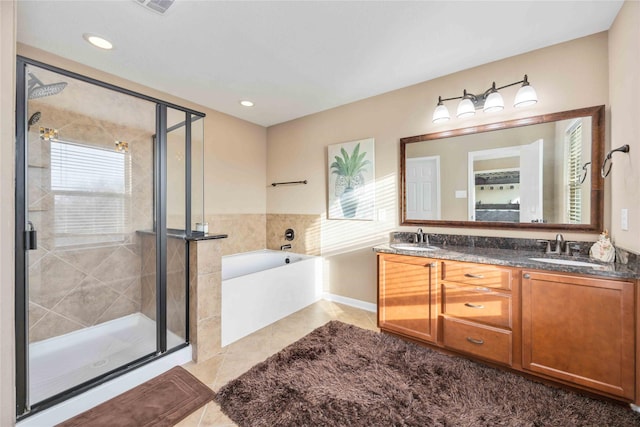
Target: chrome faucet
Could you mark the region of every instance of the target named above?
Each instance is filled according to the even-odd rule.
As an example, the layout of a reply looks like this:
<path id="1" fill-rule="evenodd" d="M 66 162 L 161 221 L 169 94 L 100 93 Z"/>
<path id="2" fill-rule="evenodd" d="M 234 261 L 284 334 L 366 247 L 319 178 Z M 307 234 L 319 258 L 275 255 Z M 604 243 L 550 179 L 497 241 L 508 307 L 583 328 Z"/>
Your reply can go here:
<path id="1" fill-rule="evenodd" d="M 555 238 L 555 246 L 553 250 L 551 248 L 552 241 L 548 240 L 538 240 L 539 243 L 545 244 L 545 254 L 563 254 L 562 248 L 563 244 L 565 244 L 567 251 L 571 251 L 570 250 L 569 242 L 564 243 L 564 238 L 562 234 L 558 233 Z"/>
<path id="2" fill-rule="evenodd" d="M 287 250 L 291 249 L 292 247 L 292 245 L 290 244 L 283 244 L 285 245 L 281 245 L 280 250 L 284 251 Z"/>
<path id="3" fill-rule="evenodd" d="M 429 244 L 429 239 L 427 234 L 423 232 L 422 228 L 418 228 L 417 232 L 415 235 L 414 239 L 414 243 L 424 243 Z"/>

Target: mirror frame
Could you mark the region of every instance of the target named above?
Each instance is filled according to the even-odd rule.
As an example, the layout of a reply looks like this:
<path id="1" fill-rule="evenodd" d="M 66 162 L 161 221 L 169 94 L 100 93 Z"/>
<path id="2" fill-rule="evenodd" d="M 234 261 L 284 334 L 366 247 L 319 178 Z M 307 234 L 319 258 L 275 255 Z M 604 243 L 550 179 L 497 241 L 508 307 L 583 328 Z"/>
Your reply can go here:
<path id="1" fill-rule="evenodd" d="M 402 138 L 400 140 L 400 181 L 401 189 L 400 206 L 401 220 L 400 225 L 405 226 L 466 227 L 476 228 L 530 230 L 548 231 L 552 230 L 578 232 L 601 232 L 603 228 L 604 200 L 604 180 L 601 176 L 600 169 L 604 154 L 605 120 L 605 105 L 597 106 L 499 122 Z M 527 223 L 500 222 L 486 221 L 432 220 L 406 219 L 406 146 L 413 143 L 443 139 L 446 138 L 520 127 L 569 119 L 590 116 L 592 120 L 592 128 L 591 132 L 592 146 L 590 175 L 591 181 L 591 199 L 590 224 Z"/>

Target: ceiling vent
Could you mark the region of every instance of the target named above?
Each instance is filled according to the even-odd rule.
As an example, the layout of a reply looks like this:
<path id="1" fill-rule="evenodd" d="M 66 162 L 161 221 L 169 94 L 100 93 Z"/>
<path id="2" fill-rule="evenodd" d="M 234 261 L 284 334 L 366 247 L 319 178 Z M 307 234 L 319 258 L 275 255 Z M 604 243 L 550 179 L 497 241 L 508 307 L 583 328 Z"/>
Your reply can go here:
<path id="1" fill-rule="evenodd" d="M 134 0 L 135 2 L 148 9 L 154 12 L 162 15 L 166 13 L 166 12 L 171 6 L 175 0 Z"/>

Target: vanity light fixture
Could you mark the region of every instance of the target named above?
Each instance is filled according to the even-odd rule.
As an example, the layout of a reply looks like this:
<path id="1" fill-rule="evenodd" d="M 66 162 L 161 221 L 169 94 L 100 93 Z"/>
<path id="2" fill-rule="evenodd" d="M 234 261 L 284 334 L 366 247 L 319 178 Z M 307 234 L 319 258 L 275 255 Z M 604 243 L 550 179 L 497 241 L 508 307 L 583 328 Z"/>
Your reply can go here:
<path id="1" fill-rule="evenodd" d="M 432 118 L 433 123 L 438 123 L 446 121 L 450 119 L 449 111 L 443 102 L 453 100 L 461 100 L 457 107 L 456 114 L 458 118 L 472 117 L 477 109 L 483 109 L 484 112 L 488 113 L 500 111 L 504 108 L 504 100 L 498 91 L 515 85 L 522 84 L 515 97 L 514 106 L 518 108 L 528 106 L 535 104 L 538 100 L 535 89 L 529 84 L 527 74 L 522 80 L 499 87 L 493 82 L 492 86 L 481 94 L 477 95 L 468 92 L 464 88 L 462 96 L 449 98 L 443 98 L 439 96 L 437 105 Z"/>
<path id="2" fill-rule="evenodd" d="M 84 33 L 83 38 L 88 42 L 94 46 L 105 50 L 109 50 L 113 49 L 113 44 L 104 38 L 103 37 L 88 33 Z"/>
<path id="3" fill-rule="evenodd" d="M 251 101 L 247 100 L 241 100 L 240 103 L 242 106 L 247 107 L 253 107 L 254 105 L 255 104 Z"/>

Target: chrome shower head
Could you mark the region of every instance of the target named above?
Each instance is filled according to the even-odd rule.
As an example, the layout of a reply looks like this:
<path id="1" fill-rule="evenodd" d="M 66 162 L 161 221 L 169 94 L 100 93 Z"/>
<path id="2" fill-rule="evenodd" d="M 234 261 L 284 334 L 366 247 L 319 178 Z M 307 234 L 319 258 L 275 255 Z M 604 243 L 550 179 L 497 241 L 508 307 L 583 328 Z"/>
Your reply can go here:
<path id="1" fill-rule="evenodd" d="M 61 82 L 50 84 L 43 84 L 33 73 L 29 73 L 28 94 L 28 99 L 34 99 L 57 94 L 61 92 L 67 86 L 67 82 Z"/>

